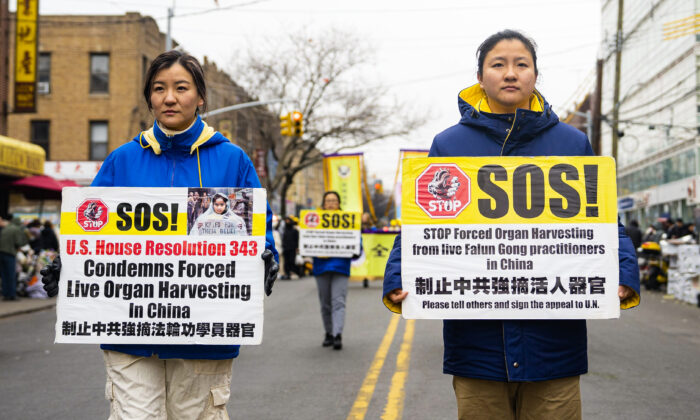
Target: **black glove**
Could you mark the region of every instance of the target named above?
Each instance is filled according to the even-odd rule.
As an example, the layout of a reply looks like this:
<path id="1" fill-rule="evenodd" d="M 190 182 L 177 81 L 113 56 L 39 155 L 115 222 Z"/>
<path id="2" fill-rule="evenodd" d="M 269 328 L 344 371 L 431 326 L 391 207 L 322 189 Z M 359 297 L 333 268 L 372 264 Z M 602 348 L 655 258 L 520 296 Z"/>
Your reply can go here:
<path id="1" fill-rule="evenodd" d="M 42 283 L 44 284 L 43 288 L 47 293 L 49 297 L 55 297 L 58 293 L 58 286 L 61 268 L 62 264 L 61 263 L 60 256 L 56 256 L 53 261 L 42 268 L 40 272 L 42 276 Z"/>
<path id="2" fill-rule="evenodd" d="M 274 256 L 272 251 L 268 249 L 265 249 L 261 256 L 264 261 L 264 286 L 266 295 L 269 296 L 270 295 L 279 270 L 279 266 L 275 260 L 274 261 Z"/>

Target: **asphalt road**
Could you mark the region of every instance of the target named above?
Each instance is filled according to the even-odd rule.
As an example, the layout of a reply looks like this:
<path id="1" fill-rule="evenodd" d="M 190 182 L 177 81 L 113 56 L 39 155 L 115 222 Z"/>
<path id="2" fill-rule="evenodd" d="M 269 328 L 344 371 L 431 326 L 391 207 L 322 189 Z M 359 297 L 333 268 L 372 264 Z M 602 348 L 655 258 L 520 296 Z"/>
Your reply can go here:
<path id="1" fill-rule="evenodd" d="M 242 348 L 240 357 L 234 362 L 232 394 L 228 407 L 231 419 L 346 419 L 351 412 L 356 418 L 448 419 L 457 417 L 450 377 L 442 374 L 442 342 L 440 321 L 407 321 L 391 315 L 380 302 L 381 284 L 373 281 L 367 289 L 357 282 L 350 285 L 343 351 L 334 351 L 320 346 L 323 336 L 314 279 L 278 281 L 272 296 L 266 299 L 264 340 L 262 345 Z M 700 413 L 700 308 L 665 299 L 658 293 L 643 294 L 641 308 L 623 312 L 621 320 L 589 321 L 589 373 L 581 378 L 584 419 L 693 419 Z M 90 419 L 108 418 L 108 405 L 104 397 L 104 369 L 101 352 L 93 345 L 53 344 L 54 310 L 43 311 L 0 319 L 0 418 L 7 419 Z"/>

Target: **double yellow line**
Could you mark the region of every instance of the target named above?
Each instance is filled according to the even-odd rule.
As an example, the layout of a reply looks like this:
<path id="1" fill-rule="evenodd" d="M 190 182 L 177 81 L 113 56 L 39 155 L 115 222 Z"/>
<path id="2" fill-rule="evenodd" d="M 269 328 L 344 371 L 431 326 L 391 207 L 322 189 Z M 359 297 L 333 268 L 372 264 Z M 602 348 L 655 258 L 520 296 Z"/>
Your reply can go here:
<path id="1" fill-rule="evenodd" d="M 411 351 L 415 328 L 415 320 L 407 320 L 399 353 L 397 357 L 396 368 L 392 378 L 389 392 L 382 416 L 382 420 L 397 420 L 402 418 L 404 399 L 404 388 L 408 373 Z M 364 419 L 376 386 L 382 368 L 398 327 L 401 316 L 394 314 L 361 386 L 356 399 L 347 418 L 349 420 L 360 420 Z"/>

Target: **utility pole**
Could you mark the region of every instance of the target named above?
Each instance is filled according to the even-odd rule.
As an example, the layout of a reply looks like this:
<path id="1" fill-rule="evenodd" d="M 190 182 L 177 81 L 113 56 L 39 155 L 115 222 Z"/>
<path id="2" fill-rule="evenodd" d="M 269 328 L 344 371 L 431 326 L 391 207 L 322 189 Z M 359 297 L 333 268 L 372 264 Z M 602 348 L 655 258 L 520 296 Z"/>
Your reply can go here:
<path id="1" fill-rule="evenodd" d="M 612 117 L 612 157 L 617 161 L 618 149 L 618 126 L 620 102 L 620 84 L 621 62 L 621 58 L 623 38 L 623 18 L 624 0 L 618 0 L 618 15 L 615 48 L 615 58 L 614 91 Z"/>
<path id="2" fill-rule="evenodd" d="M 167 15 L 167 23 L 166 46 L 166 51 L 168 51 L 172 50 L 172 44 L 171 23 L 172 19 L 174 16 L 175 4 L 175 0 L 173 0 L 173 4 L 172 7 L 168 8 Z"/>
<path id="3" fill-rule="evenodd" d="M 0 135 L 7 135 L 8 130 L 7 121 L 8 108 L 9 74 L 9 61 L 8 57 L 9 45 L 9 0 L 0 0 Z"/>
<path id="4" fill-rule="evenodd" d="M 603 59 L 598 59 L 596 65 L 596 85 L 593 98 L 591 102 L 592 118 L 592 134 L 590 138 L 595 155 L 601 155 L 601 116 L 602 94 Z"/>

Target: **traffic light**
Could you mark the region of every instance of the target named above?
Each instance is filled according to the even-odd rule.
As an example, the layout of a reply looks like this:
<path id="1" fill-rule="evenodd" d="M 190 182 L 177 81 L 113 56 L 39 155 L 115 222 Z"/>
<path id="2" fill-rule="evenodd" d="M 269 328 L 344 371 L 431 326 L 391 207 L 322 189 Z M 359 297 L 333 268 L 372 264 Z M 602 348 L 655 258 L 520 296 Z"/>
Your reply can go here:
<path id="1" fill-rule="evenodd" d="M 292 135 L 300 137 L 304 134 L 303 127 L 303 114 L 299 111 L 294 111 L 291 113 L 292 129 Z"/>
<path id="2" fill-rule="evenodd" d="M 292 127 L 291 116 L 288 112 L 286 115 L 282 115 L 278 118 L 280 118 L 280 134 L 283 136 L 291 136 L 293 135 L 292 131 Z"/>
<path id="3" fill-rule="evenodd" d="M 376 180 L 374 183 L 375 194 L 383 194 L 383 188 L 382 181 L 380 180 Z"/>

